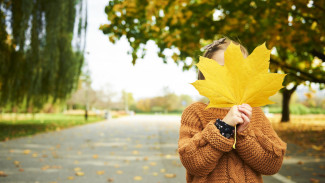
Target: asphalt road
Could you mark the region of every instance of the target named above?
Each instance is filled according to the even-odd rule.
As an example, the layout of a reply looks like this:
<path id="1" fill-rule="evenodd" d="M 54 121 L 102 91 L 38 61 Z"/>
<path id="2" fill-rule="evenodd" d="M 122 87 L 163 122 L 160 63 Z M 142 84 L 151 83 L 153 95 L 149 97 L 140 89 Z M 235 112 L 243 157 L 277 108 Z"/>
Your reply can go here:
<path id="1" fill-rule="evenodd" d="M 149 116 L 143 115 L 137 115 L 117 119 L 113 119 L 96 123 L 53 132 L 40 134 L 35 136 L 16 139 L 4 142 L 0 142 L 0 183 L 59 183 L 64 182 L 93 183 L 105 183 L 109 182 L 124 183 L 140 182 L 153 183 L 185 183 L 185 170 L 179 159 L 177 151 L 177 146 L 180 116 L 154 115 Z M 292 153 L 285 160 L 279 174 L 264 177 L 264 182 L 268 183 L 287 182 L 309 182 L 313 176 L 321 182 L 325 180 L 322 174 L 325 160 L 320 158 L 316 159 L 302 153 L 298 154 Z M 294 149 L 299 147 L 290 144 L 290 149 Z M 8 176 L 1 176 L 1 170 L 3 174 Z"/>

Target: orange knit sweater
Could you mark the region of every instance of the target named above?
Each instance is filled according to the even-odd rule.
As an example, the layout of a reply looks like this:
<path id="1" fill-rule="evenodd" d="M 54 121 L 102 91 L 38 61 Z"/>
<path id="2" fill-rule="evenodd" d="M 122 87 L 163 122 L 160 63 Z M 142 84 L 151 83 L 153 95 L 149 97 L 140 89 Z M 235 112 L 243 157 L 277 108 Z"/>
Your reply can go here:
<path id="1" fill-rule="evenodd" d="M 214 124 L 217 118 L 223 119 L 230 109 L 214 108 L 205 109 L 207 105 L 203 103 L 198 102 L 191 105 L 184 110 L 181 120 L 180 133 L 178 144 L 178 150 L 182 164 L 186 169 L 186 179 L 188 183 L 213 183 L 217 182 L 224 183 L 241 183 L 245 182 L 254 183 L 263 182 L 261 174 L 270 175 L 277 173 L 281 167 L 284 155 L 286 151 L 287 144 L 280 139 L 274 130 L 260 107 L 253 107 L 251 120 L 247 128 L 243 131 L 237 134 L 237 138 L 236 149 L 231 148 L 234 142 L 234 137 L 228 139 L 221 135 L 219 131 Z"/>

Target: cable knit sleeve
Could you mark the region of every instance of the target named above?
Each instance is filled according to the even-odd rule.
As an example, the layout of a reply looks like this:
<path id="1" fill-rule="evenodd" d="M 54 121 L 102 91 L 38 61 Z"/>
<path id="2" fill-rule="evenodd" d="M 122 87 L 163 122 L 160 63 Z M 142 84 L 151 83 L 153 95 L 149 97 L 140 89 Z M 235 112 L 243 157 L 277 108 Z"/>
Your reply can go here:
<path id="1" fill-rule="evenodd" d="M 223 153 L 231 151 L 233 142 L 234 142 L 233 138 L 228 139 L 221 135 L 219 131 L 214 124 L 215 120 L 212 120 L 203 128 L 200 114 L 194 104 L 190 106 L 184 110 L 181 120 L 180 133 L 178 144 L 178 150 L 182 164 L 187 170 L 190 174 L 200 176 L 205 176 L 209 174 L 216 166 L 219 160 Z"/>
<path id="2" fill-rule="evenodd" d="M 286 152 L 287 144 L 281 140 L 273 129 L 270 122 L 267 118 L 264 113 L 260 107 L 253 108 L 257 111 L 253 112 L 252 120 L 247 129 L 237 134 L 237 139 L 236 150 L 243 161 L 256 171 L 262 174 L 267 175 L 272 175 L 278 172 L 281 168 L 285 152 Z"/>

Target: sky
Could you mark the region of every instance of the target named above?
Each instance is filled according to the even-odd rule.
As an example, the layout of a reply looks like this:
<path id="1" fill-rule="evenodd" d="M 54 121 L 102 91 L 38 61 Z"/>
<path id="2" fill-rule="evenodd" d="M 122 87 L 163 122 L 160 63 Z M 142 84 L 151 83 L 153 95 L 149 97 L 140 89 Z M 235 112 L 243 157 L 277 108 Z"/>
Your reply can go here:
<path id="1" fill-rule="evenodd" d="M 103 34 L 99 29 L 100 25 L 108 23 L 107 16 L 104 11 L 105 6 L 108 4 L 109 0 L 100 0 L 92 1 L 88 0 L 88 18 L 87 41 L 86 50 L 89 54 L 86 55 L 86 61 L 88 64 L 92 81 L 92 88 L 96 90 L 102 89 L 107 90 L 111 93 L 117 93 L 116 98 L 120 97 L 121 91 L 131 92 L 136 100 L 143 98 L 158 96 L 163 94 L 163 88 L 168 87 L 170 91 L 179 95 L 184 94 L 190 95 L 194 99 L 198 99 L 200 96 L 196 89 L 190 84 L 196 80 L 197 76 L 196 72 L 194 68 L 188 71 L 182 71 L 181 63 L 178 67 L 171 59 L 166 65 L 157 55 L 157 47 L 152 40 L 146 44 L 147 53 L 144 59 L 138 59 L 136 64 L 133 66 L 132 61 L 132 57 L 126 53 L 131 49 L 131 48 L 126 39 L 122 39 L 114 44 L 109 42 L 108 36 Z M 304 93 L 308 91 L 308 87 L 300 85 L 297 89 L 298 96 L 302 101 L 304 98 Z M 325 96 L 325 90 L 317 91 L 317 95 Z M 312 87 L 317 90 L 318 86 L 313 84 Z"/>
<path id="2" fill-rule="evenodd" d="M 103 88 L 110 89 L 115 92 L 119 92 L 123 90 L 133 93 L 134 98 L 137 99 L 156 96 L 163 95 L 163 88 L 168 87 L 170 91 L 179 95 L 182 94 L 187 94 L 195 98 L 199 97 L 199 93 L 195 89 L 190 83 L 195 82 L 197 75 L 195 69 L 188 71 L 182 71 L 181 65 L 178 66 L 170 60 L 166 65 L 157 55 L 157 47 L 153 41 L 147 43 L 147 53 L 144 59 L 138 59 L 136 64 L 133 66 L 132 61 L 132 57 L 126 53 L 131 49 L 131 48 L 126 39 L 122 39 L 114 44 L 109 42 L 108 36 L 103 34 L 99 29 L 100 25 L 107 23 L 107 16 L 104 11 L 105 6 L 108 4 L 108 0 L 100 0 L 92 1 L 88 0 L 88 22 L 87 39 L 86 52 L 89 52 L 86 57 L 90 72 L 92 81 L 92 89 L 99 90 Z"/>

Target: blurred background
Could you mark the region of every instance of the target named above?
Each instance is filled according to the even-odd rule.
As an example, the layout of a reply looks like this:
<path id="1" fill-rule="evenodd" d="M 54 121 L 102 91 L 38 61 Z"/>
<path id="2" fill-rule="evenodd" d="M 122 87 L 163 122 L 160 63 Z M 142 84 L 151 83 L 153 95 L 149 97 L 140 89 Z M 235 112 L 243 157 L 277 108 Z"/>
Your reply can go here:
<path id="1" fill-rule="evenodd" d="M 203 47 L 224 36 L 239 42 L 251 53 L 255 47 L 265 42 L 268 49 L 271 49 L 270 72 L 287 74 L 283 83 L 284 87 L 275 95 L 269 98 L 276 103 L 262 108 L 280 137 L 300 148 L 311 149 L 311 157 L 321 159 L 314 165 L 320 171 L 324 170 L 325 122 L 325 1 L 302 0 L 292 1 L 247 0 L 227 1 L 185 0 L 164 1 L 150 0 L 58 0 L 54 1 L 42 0 L 0 0 L 0 141 L 5 142 L 18 137 L 30 136 L 39 132 L 58 131 L 68 127 L 128 116 L 147 115 L 170 115 L 180 117 L 183 110 L 189 105 L 198 101 L 205 102 L 209 101 L 200 95 L 191 84 L 197 79 L 197 69 L 195 65 L 203 52 Z M 324 180 L 325 174 L 312 172 L 306 180 L 313 182 Z M 286 179 L 291 180 L 294 174 L 287 173 Z M 303 164 L 299 159 L 298 164 Z"/>

